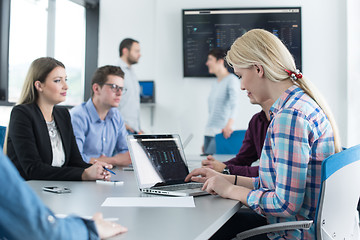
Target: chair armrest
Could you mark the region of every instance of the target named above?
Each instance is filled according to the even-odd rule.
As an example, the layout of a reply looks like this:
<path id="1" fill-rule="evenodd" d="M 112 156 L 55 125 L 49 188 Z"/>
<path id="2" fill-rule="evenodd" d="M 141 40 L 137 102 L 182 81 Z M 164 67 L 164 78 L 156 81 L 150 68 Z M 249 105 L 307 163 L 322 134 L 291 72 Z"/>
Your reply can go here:
<path id="1" fill-rule="evenodd" d="M 296 221 L 279 223 L 267 225 L 248 230 L 237 234 L 236 238 L 232 239 L 235 240 L 240 240 L 248 238 L 254 236 L 266 233 L 281 231 L 285 230 L 302 229 L 308 230 L 311 226 L 312 226 L 313 222 L 312 220 L 305 220 L 303 221 Z"/>

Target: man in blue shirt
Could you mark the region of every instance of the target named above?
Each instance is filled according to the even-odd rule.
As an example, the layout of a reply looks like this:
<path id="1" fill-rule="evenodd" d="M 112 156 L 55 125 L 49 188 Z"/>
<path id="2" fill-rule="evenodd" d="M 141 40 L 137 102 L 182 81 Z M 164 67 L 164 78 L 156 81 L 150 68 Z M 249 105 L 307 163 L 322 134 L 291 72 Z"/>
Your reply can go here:
<path id="1" fill-rule="evenodd" d="M 65 218 L 57 218 L 52 211 L 47 208 L 20 176 L 19 173 L 4 154 L 0 146 L 0 210 L 1 214 L 0 223 L 0 239 L 92 239 L 104 239 L 127 231 L 127 229 L 116 223 L 108 222 L 102 219 L 102 214 L 95 214 L 93 220 L 88 220 L 75 216 L 69 216 Z"/>
<path id="2" fill-rule="evenodd" d="M 124 82 L 124 73 L 119 66 L 104 66 L 97 69 L 92 79 L 92 96 L 87 102 L 75 107 L 71 110 L 72 123 L 78 147 L 84 161 L 88 163 L 93 163 L 97 161 L 102 161 L 114 165 L 123 166 L 131 163 L 126 140 L 127 133 L 124 121 L 117 108 L 120 102 L 121 96 L 125 93 Z"/>

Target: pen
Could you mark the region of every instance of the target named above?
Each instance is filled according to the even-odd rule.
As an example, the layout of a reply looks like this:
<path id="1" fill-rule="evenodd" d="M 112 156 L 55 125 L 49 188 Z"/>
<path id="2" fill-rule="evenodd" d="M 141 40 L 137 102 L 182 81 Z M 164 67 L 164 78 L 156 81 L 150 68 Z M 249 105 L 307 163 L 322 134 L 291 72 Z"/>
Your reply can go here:
<path id="1" fill-rule="evenodd" d="M 117 174 L 113 171 L 105 167 L 102 167 L 107 171 L 108 171 L 113 174 L 115 175 Z"/>

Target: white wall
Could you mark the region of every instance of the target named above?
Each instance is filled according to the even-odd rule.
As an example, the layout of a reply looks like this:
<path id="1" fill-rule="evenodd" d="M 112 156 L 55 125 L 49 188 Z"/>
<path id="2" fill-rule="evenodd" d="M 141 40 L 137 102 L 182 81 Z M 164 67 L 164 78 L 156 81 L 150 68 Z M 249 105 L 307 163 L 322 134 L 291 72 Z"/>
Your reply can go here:
<path id="1" fill-rule="evenodd" d="M 207 117 L 207 99 L 213 79 L 209 78 L 182 78 L 182 29 L 181 10 L 185 8 L 257 7 L 275 7 L 284 6 L 284 1 L 248 0 L 117 0 L 101 0 L 100 6 L 99 61 L 99 66 L 106 64 L 115 64 L 118 56 L 118 46 L 121 40 L 126 37 L 132 37 L 140 41 L 142 49 L 142 57 L 135 69 L 140 80 L 152 79 L 156 81 L 157 101 L 154 119 L 154 125 L 150 127 L 150 112 L 147 108 L 142 109 L 142 126 L 148 132 L 168 132 L 179 133 L 184 140 L 191 132 L 195 136 L 186 149 L 187 153 L 199 153 L 203 138 L 203 132 Z M 339 126 L 344 146 L 346 146 L 347 132 L 347 105 L 347 97 L 346 73 L 347 59 L 346 48 L 347 44 L 346 31 L 346 1 L 340 0 L 327 1 L 323 0 L 301 0 L 288 2 L 286 6 L 302 6 L 303 73 L 312 80 L 324 95 L 332 109 Z M 236 128 L 246 128 L 250 117 L 261 108 L 257 106 L 252 106 L 243 92 L 239 109 L 240 113 L 236 123 Z"/>
<path id="2" fill-rule="evenodd" d="M 360 1 L 356 0 L 347 0 L 347 14 L 348 53 L 347 60 L 348 64 L 347 68 L 348 76 L 348 85 L 347 83 L 348 92 L 347 96 L 348 102 L 348 128 L 349 132 L 348 137 L 348 145 L 350 146 L 355 145 L 360 143 L 360 97 L 359 93 L 360 85 L 360 42 L 360 17 L 359 13 L 360 9 Z"/>

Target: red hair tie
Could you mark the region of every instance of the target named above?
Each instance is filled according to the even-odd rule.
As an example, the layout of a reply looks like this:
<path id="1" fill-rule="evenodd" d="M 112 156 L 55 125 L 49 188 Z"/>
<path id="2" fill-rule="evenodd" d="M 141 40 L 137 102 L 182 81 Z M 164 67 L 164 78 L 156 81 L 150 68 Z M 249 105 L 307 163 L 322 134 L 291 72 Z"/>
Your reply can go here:
<path id="1" fill-rule="evenodd" d="M 303 77 L 301 72 L 297 69 L 296 68 L 295 72 L 285 69 L 285 70 L 288 74 L 292 80 L 297 81 L 297 80 L 302 78 Z"/>

